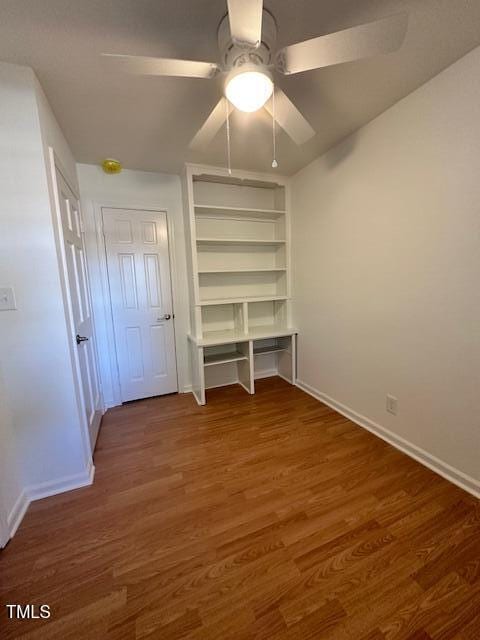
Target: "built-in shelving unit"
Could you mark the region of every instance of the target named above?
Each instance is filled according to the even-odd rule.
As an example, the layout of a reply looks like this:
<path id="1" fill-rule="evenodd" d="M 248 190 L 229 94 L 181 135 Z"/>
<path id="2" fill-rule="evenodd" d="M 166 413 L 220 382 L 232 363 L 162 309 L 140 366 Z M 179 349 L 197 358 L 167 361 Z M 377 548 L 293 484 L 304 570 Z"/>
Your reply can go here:
<path id="1" fill-rule="evenodd" d="M 189 337 L 194 394 L 200 405 L 206 403 L 206 388 L 239 382 L 249 393 L 254 393 L 254 379 L 278 373 L 293 383 L 295 379 L 296 332 L 290 321 L 290 218 L 287 180 L 279 176 L 237 172 L 230 176 L 225 169 L 187 164 L 184 181 L 190 239 L 191 299 L 191 330 Z"/>

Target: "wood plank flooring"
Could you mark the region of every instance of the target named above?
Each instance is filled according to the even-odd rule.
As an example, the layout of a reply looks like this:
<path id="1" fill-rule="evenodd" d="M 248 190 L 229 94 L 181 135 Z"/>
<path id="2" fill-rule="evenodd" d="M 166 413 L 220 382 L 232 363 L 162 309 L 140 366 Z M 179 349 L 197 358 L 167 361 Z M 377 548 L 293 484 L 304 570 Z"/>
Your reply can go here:
<path id="1" fill-rule="evenodd" d="M 209 405 L 199 409 L 190 395 L 165 397 L 134 403 L 109 411 L 105 416 L 95 457 L 96 477 L 93 486 L 33 503 L 14 539 L 0 555 L 0 602 L 50 604 L 52 619 L 7 621 L 2 605 L 0 638 L 83 640 L 177 639 L 198 640 L 398 640 L 478 640 L 480 636 L 480 510 L 478 501 L 278 377 L 257 382 L 257 395 L 250 397 L 238 386 L 209 391 Z"/>

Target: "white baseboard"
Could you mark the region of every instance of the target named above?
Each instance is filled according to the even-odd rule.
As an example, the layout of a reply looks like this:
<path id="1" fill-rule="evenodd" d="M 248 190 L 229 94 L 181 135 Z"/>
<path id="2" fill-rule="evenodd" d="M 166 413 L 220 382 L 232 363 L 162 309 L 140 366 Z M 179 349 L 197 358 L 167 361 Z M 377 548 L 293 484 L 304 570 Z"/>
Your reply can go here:
<path id="1" fill-rule="evenodd" d="M 292 382 L 292 380 L 278 372 L 277 373 L 276 375 L 284 380 L 290 384 L 295 386 L 295 382 Z"/>
<path id="2" fill-rule="evenodd" d="M 84 472 L 64 477 L 56 480 L 29 486 L 25 489 L 30 501 L 32 501 L 55 495 L 92 484 L 94 476 L 95 468 L 91 460 L 87 468 Z"/>
<path id="3" fill-rule="evenodd" d="M 0 528 L 0 550 L 4 548 L 7 544 L 11 538 L 9 531 L 7 528 Z"/>
<path id="4" fill-rule="evenodd" d="M 238 380 L 233 380 L 218 384 L 216 384 L 205 386 L 205 390 L 210 390 L 234 385 L 239 384 L 239 380 L 237 379 Z"/>
<path id="5" fill-rule="evenodd" d="M 17 530 L 27 510 L 30 503 L 30 500 L 25 490 L 23 490 L 17 499 L 9 514 L 7 516 L 7 524 L 9 533 L 9 537 L 12 538 Z"/>
<path id="6" fill-rule="evenodd" d="M 91 460 L 87 469 L 81 473 L 61 478 L 54 481 L 32 485 L 25 487 L 7 517 L 7 522 L 10 538 L 12 538 L 17 530 L 31 502 L 40 499 L 93 484 L 95 468 Z"/>
<path id="7" fill-rule="evenodd" d="M 104 407 L 104 413 L 109 409 L 117 407 L 122 405 L 122 401 L 116 402 L 112 400 L 112 401 L 105 402 Z M 179 394 L 192 393 L 193 389 L 191 384 L 188 384 L 183 386 L 183 388 L 177 390 Z"/>
<path id="8" fill-rule="evenodd" d="M 480 482 L 472 477 L 455 468 L 421 448 L 395 434 L 389 430 L 334 399 L 312 387 L 306 383 L 297 379 L 296 385 L 302 390 L 346 417 L 353 422 L 374 434 L 444 478 L 480 499 Z"/>
<path id="9" fill-rule="evenodd" d="M 272 369 L 268 370 L 264 370 L 256 371 L 254 375 L 254 379 L 261 379 L 265 378 L 272 377 L 279 375 L 277 369 Z"/>

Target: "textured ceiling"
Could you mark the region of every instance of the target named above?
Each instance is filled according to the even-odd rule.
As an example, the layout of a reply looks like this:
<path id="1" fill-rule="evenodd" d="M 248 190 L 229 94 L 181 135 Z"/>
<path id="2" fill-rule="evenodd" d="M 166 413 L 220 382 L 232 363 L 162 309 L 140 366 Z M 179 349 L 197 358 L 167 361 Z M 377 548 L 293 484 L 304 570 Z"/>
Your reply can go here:
<path id="1" fill-rule="evenodd" d="M 178 173 L 185 160 L 220 165 L 225 163 L 225 129 L 221 130 L 206 154 L 191 153 L 187 145 L 221 95 L 220 81 L 178 78 L 138 77 L 122 74 L 99 55 L 104 52 L 185 58 L 214 61 L 218 59 L 216 28 L 227 7 L 225 0 L 0 0 L 0 60 L 31 66 L 36 72 L 77 160 L 94 164 L 106 156 L 117 157 L 127 168 Z M 265 0 L 265 5 L 274 15 L 278 24 L 278 47 L 375 19 L 406 9 L 410 15 L 409 29 L 402 49 L 397 53 L 278 79 L 278 83 L 301 110 L 317 132 L 314 139 L 299 148 L 283 133 L 279 135 L 277 155 L 281 174 L 292 174 L 340 140 L 360 127 L 472 49 L 480 44 L 480 0 Z M 232 121 L 233 167 L 271 171 L 271 121 L 263 110 L 256 114 L 233 113 Z"/>

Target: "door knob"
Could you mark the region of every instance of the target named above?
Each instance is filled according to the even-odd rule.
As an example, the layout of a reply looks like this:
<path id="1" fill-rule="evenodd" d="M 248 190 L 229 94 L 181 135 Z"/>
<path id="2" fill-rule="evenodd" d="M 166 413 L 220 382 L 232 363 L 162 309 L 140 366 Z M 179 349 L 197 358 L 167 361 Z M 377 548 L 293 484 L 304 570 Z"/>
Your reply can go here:
<path id="1" fill-rule="evenodd" d="M 170 320 L 171 316 L 170 314 L 166 314 L 162 317 L 157 318 L 157 322 L 160 322 L 164 320 Z"/>
<path id="2" fill-rule="evenodd" d="M 88 341 L 88 337 L 82 336 L 81 337 L 78 333 L 76 336 L 76 340 L 77 344 L 78 345 L 83 342 Z"/>

